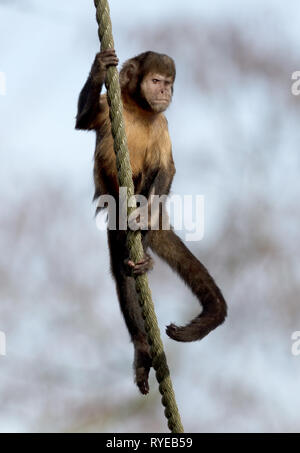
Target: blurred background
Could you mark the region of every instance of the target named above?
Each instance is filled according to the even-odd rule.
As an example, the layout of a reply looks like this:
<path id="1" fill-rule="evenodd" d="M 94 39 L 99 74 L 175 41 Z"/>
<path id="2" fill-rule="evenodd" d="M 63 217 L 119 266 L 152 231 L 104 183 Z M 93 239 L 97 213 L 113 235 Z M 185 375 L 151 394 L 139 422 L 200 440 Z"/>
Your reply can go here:
<path id="1" fill-rule="evenodd" d="M 165 326 L 171 322 L 182 324 L 199 312 L 198 302 L 167 266 L 156 258 L 156 267 L 150 276 L 150 284 L 185 432 L 298 432 L 300 357 L 291 354 L 292 333 L 300 329 L 299 292 L 300 288 L 299 245 L 300 98 L 291 94 L 291 74 L 300 68 L 299 31 L 300 5 L 298 1 L 255 0 L 165 1 L 111 0 L 110 4 L 116 50 L 121 61 L 149 49 L 170 54 L 178 64 L 173 104 L 167 113 L 177 171 L 172 189 L 174 194 L 200 194 L 205 196 L 205 234 L 202 241 L 188 243 L 192 251 L 208 268 L 222 289 L 229 306 L 229 315 L 224 325 L 200 342 L 192 344 L 175 343 L 164 334 Z M 34 0 L 0 0 L 0 72 L 5 74 L 5 93 L 0 95 L 0 187 L 2 200 L 0 210 L 0 330 L 6 334 L 6 356 L 0 356 L 0 432 L 168 432 L 153 371 L 150 396 L 142 398 L 133 383 L 133 349 L 121 315 L 109 267 L 106 233 L 97 229 L 94 218 L 92 170 L 95 133 L 74 131 L 77 99 L 99 46 L 94 2 L 82 0 L 41 2 Z"/>

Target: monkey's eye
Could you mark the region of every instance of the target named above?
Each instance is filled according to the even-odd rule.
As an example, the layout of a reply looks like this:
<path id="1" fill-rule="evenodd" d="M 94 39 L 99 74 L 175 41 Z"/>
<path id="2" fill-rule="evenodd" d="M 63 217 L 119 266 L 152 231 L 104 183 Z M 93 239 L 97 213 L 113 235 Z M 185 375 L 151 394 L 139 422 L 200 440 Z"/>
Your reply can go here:
<path id="1" fill-rule="evenodd" d="M 157 79 L 152 79 L 152 82 L 155 84 L 159 82 L 159 80 Z"/>

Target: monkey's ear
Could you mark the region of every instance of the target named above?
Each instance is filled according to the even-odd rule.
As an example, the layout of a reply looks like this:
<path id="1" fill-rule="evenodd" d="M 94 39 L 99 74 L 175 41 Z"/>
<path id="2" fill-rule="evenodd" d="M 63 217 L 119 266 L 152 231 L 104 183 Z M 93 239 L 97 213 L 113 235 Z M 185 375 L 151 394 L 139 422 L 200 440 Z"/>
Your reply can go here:
<path id="1" fill-rule="evenodd" d="M 131 83 L 137 79 L 137 77 L 139 66 L 137 62 L 132 59 L 128 60 L 124 63 L 119 75 L 119 78 L 121 87 L 127 86 Z"/>

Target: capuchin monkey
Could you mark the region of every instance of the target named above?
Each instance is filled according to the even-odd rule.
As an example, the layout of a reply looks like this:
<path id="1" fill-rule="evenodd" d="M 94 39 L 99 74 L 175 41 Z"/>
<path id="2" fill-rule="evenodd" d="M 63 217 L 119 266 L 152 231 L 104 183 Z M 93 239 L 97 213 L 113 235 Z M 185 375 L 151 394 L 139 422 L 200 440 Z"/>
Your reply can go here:
<path id="1" fill-rule="evenodd" d="M 134 276 L 145 273 L 153 267 L 153 260 L 147 252 L 149 248 L 172 267 L 189 287 L 198 299 L 203 311 L 186 326 L 179 327 L 171 323 L 165 330 L 170 338 L 183 342 L 199 341 L 224 321 L 227 313 L 226 303 L 220 290 L 204 266 L 188 249 L 171 228 L 164 230 L 161 226 L 157 229 L 141 229 L 144 259 L 134 264 L 130 259 L 126 245 L 126 231 L 108 229 L 108 240 L 112 273 L 115 280 L 119 303 L 134 346 L 134 359 L 135 381 L 142 394 L 147 394 L 149 390 L 148 377 L 152 362 L 135 286 Z M 163 113 L 171 103 L 176 70 L 173 59 L 166 55 L 148 51 L 128 60 L 124 63 L 119 75 L 123 108 L 123 112 L 135 192 L 150 199 L 150 195 L 168 195 L 175 172 L 167 121 Z M 100 95 L 106 76 L 108 66 L 117 66 L 119 61 L 114 50 L 110 49 L 97 54 L 91 68 L 89 76 L 79 96 L 76 129 L 96 130 L 96 146 L 94 158 L 94 166 L 95 200 L 101 195 L 112 195 L 115 199 L 118 208 L 119 190 L 108 103 L 106 94 Z"/>

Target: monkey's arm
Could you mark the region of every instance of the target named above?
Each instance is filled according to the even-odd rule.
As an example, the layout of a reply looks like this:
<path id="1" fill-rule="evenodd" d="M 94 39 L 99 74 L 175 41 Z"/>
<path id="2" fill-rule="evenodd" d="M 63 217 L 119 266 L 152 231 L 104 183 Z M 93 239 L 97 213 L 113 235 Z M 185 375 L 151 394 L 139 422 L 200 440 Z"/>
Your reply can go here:
<path id="1" fill-rule="evenodd" d="M 153 197 L 154 196 L 165 197 L 169 194 L 174 175 L 176 170 L 174 164 L 172 159 L 168 168 L 161 168 L 158 172 L 153 182 L 150 187 L 148 201 L 148 217 L 149 221 L 148 224 L 150 228 L 154 228 L 158 226 L 160 219 L 168 222 L 168 216 L 164 207 L 166 200 Z"/>
<path id="2" fill-rule="evenodd" d="M 118 63 L 118 59 L 113 49 L 107 50 L 97 54 L 94 61 L 88 78 L 80 94 L 78 102 L 78 109 L 75 128 L 78 129 L 85 129 L 87 130 L 96 129 L 99 124 L 99 114 L 101 113 L 100 102 L 100 95 L 106 76 L 106 71 L 109 66 L 116 66 Z"/>
<path id="3" fill-rule="evenodd" d="M 77 129 L 90 130 L 94 128 L 95 120 L 100 112 L 100 95 L 103 84 L 95 83 L 92 76 L 90 75 L 85 84 L 79 96 L 78 105 L 78 109 L 75 128 Z"/>
<path id="4" fill-rule="evenodd" d="M 156 174 L 155 178 L 150 186 L 149 195 L 168 195 L 170 190 L 173 179 L 176 171 L 174 164 L 172 159 L 168 168 L 163 167 L 159 169 L 158 173 Z"/>

